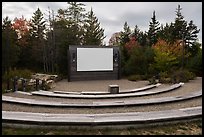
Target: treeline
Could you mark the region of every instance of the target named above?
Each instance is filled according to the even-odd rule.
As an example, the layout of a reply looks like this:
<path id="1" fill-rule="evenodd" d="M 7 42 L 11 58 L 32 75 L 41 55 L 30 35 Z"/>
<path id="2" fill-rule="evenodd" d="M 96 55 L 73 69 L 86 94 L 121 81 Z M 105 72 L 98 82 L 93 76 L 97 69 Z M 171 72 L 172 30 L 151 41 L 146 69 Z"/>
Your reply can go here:
<path id="1" fill-rule="evenodd" d="M 25 68 L 36 72 L 40 72 L 60 74 L 67 77 L 67 50 L 69 45 L 98 45 L 103 46 L 104 34 L 104 29 L 100 27 L 100 24 L 92 9 L 86 13 L 84 6 L 84 4 L 76 2 L 68 2 L 68 5 L 66 9 L 59 9 L 56 16 L 52 10 L 48 9 L 48 14 L 45 18 L 44 16 L 39 8 L 34 12 L 32 17 L 29 21 L 23 18 L 16 18 L 13 23 L 8 17 L 3 19 L 2 28 L 2 70 L 3 74 L 10 69 L 17 68 L 23 69 Z M 174 22 L 164 24 L 160 24 L 156 17 L 155 10 L 149 24 L 149 30 L 144 32 L 139 29 L 136 24 L 134 30 L 131 30 L 126 21 L 122 31 L 115 36 L 115 38 L 111 38 L 109 45 L 115 45 L 120 46 L 122 58 L 121 57 L 122 75 L 125 76 L 135 75 L 150 76 L 161 74 L 171 73 L 181 69 L 186 69 L 202 77 L 202 52 L 201 45 L 197 40 L 197 36 L 200 31 L 191 19 L 190 23 L 186 21 L 181 13 L 181 7 L 178 5 Z"/>
<path id="2" fill-rule="evenodd" d="M 122 31 L 113 35 L 109 42 L 110 45 L 119 45 L 121 50 L 122 58 L 121 65 L 122 63 L 122 72 L 123 76 L 131 76 L 131 79 L 133 79 L 132 75 L 136 76 L 134 79 L 146 79 L 151 77 L 161 75 L 159 76 L 170 77 L 173 75 L 178 75 L 181 73 L 186 72 L 189 74 L 183 74 L 181 75 L 195 74 L 198 76 L 202 76 L 202 49 L 197 37 L 200 30 L 193 22 L 194 21 L 187 22 L 182 14 L 180 4 L 176 10 L 176 16 L 174 22 L 168 23 L 164 25 L 159 23 L 159 22 L 156 18 L 156 14 L 154 10 L 150 23 L 149 21 L 149 30 L 144 32 L 139 29 L 136 24 L 135 27 L 132 31 L 126 21 Z"/>
<path id="3" fill-rule="evenodd" d="M 15 18 L 13 22 L 7 17 L 3 19 L 2 28 L 2 70 L 3 74 L 10 69 L 15 68 L 25 68 L 31 70 L 35 72 L 42 72 L 60 74 L 67 76 L 67 50 L 69 45 L 98 45 L 103 46 L 104 33 L 104 29 L 100 27 L 100 24 L 92 9 L 86 13 L 84 6 L 84 4 L 75 2 L 68 2 L 67 9 L 58 9 L 57 15 L 54 15 L 54 12 L 48 8 L 48 12 L 46 17 L 44 16 L 39 8 L 34 12 L 32 17 L 29 21 L 23 18 Z"/>

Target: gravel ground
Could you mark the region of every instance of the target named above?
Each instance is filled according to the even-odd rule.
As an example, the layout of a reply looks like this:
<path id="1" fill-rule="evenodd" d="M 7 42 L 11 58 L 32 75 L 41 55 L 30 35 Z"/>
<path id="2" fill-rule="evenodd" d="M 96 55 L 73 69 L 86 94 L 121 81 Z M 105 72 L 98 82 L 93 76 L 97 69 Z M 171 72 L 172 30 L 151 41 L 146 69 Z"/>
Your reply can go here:
<path id="1" fill-rule="evenodd" d="M 57 90 L 64 91 L 108 91 L 108 86 L 111 85 L 119 85 L 119 87 L 121 90 L 125 89 L 129 89 L 141 87 L 148 85 L 150 83 L 147 81 L 137 81 L 139 82 L 128 81 L 127 79 L 113 80 L 102 80 L 86 81 L 82 81 L 66 82 L 68 81 L 64 79 L 63 81 L 57 82 L 55 88 L 51 89 L 51 91 Z"/>
<path id="2" fill-rule="evenodd" d="M 181 87 L 173 91 L 166 92 L 158 94 L 149 95 L 134 97 L 122 98 L 96 99 L 80 99 L 64 98 L 50 97 L 42 96 L 38 96 L 32 95 L 32 96 L 16 93 L 6 93 L 3 95 L 7 95 L 9 96 L 26 98 L 42 100 L 55 101 L 74 103 L 91 103 L 94 101 L 102 101 L 100 100 L 106 101 L 110 101 L 115 100 L 113 101 L 121 100 L 119 101 L 123 100 L 142 99 L 155 98 L 173 96 L 177 96 L 187 94 L 195 91 L 195 92 L 201 89 L 202 89 L 202 78 L 198 77 L 194 80 L 189 81 L 191 82 L 186 83 Z M 125 87 L 126 83 L 129 83 L 129 87 L 125 88 L 126 89 L 130 89 L 144 87 L 148 83 L 147 81 L 131 82 L 127 80 L 122 80 L 119 86 L 121 86 Z M 168 84 L 163 84 L 158 87 L 150 90 L 156 90 L 164 88 L 171 85 Z M 94 85 L 95 85 L 92 80 L 90 85 L 90 83 L 87 83 L 87 87 L 90 87 L 92 83 Z M 96 81 L 97 85 L 104 85 L 103 83 L 99 84 L 97 83 L 100 81 Z M 78 85 L 76 88 L 78 87 L 78 91 L 80 88 Z M 61 83 L 61 81 L 57 83 L 59 84 Z M 66 83 L 62 82 L 66 85 L 68 82 Z M 79 84 L 79 82 L 76 83 Z M 75 84 L 74 82 L 73 84 Z"/>
<path id="3" fill-rule="evenodd" d="M 161 104 L 153 105 L 134 106 L 124 107 L 118 107 L 100 108 L 56 108 L 33 106 L 21 105 L 17 105 L 6 103 L 2 103 L 2 110 L 7 111 L 18 111 L 27 112 L 46 113 L 79 113 L 88 114 L 107 113 L 115 113 L 134 112 L 139 112 L 158 111 L 163 110 L 176 109 L 189 107 L 193 107 L 202 105 L 202 97 L 198 97 L 200 98 L 197 98 L 180 102 L 170 103 Z"/>
<path id="4" fill-rule="evenodd" d="M 164 110 L 182 108 L 189 107 L 198 106 L 202 105 L 202 97 L 198 98 L 184 101 L 172 103 L 159 104 L 155 105 L 136 106 L 128 107 L 94 108 L 52 108 L 33 106 L 20 105 L 16 104 L 2 103 L 2 110 L 7 111 L 19 111 L 30 112 L 53 113 L 85 113 L 89 114 L 104 113 L 109 113 L 136 112 L 149 111 Z M 201 77 L 197 77 L 196 79 L 184 84 L 183 87 L 180 88 L 173 91 L 168 92 L 154 95 L 151 95 L 139 97 L 121 98 L 117 99 L 75 99 L 57 98 L 53 98 L 37 96 L 30 96 L 14 93 L 5 93 L 4 95 L 20 97 L 33 98 L 41 100 L 48 100 L 65 102 L 69 102 L 78 103 L 76 102 L 85 103 L 90 103 L 94 101 L 109 100 L 123 100 L 134 99 L 151 98 L 162 97 L 182 95 L 185 94 L 202 89 L 202 79 Z M 83 81 L 75 82 L 68 82 L 65 80 L 58 82 L 53 90 L 57 90 L 78 91 L 85 90 L 94 91 L 98 90 L 102 91 L 107 90 L 108 85 L 113 84 L 118 84 L 121 90 L 122 89 L 129 89 L 142 87 L 147 85 L 148 81 L 131 82 L 131 81 L 126 80 L 122 79 L 123 80 L 118 80 L 96 81 Z M 164 84 L 157 88 L 162 88 L 166 86 L 170 86 L 168 84 Z"/>

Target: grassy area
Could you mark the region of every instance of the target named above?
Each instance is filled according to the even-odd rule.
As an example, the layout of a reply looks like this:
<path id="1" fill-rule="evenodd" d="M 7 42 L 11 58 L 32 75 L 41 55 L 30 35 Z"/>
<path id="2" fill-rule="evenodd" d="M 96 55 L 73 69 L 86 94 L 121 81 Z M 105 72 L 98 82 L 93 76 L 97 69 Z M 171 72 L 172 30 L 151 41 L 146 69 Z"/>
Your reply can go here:
<path id="1" fill-rule="evenodd" d="M 132 128 L 118 129 L 113 129 L 109 128 L 101 129 L 76 129 L 42 129 L 20 128 L 2 128 L 2 135 L 202 135 L 202 120 L 196 120 L 198 121 L 194 121 L 182 123 L 172 124 L 163 126 L 159 126 L 140 128 L 136 128 L 130 127 Z"/>

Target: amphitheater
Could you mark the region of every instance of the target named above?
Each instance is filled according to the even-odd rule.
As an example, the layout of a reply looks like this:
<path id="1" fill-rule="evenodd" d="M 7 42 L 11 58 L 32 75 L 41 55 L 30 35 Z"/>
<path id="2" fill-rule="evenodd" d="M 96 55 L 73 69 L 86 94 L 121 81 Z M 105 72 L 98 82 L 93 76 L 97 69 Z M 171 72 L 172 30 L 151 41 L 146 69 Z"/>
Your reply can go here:
<path id="1" fill-rule="evenodd" d="M 18 91 L 10 93 L 6 93 L 2 95 L 2 127 L 25 127 L 56 128 L 67 128 L 71 127 L 82 128 L 105 128 L 109 127 L 113 128 L 136 127 L 141 127 L 160 124 L 167 124 L 175 122 L 183 122 L 193 120 L 202 119 L 202 77 L 198 77 L 186 83 L 168 84 L 161 84 L 149 85 L 149 81 L 141 81 L 133 82 L 125 79 L 115 80 L 106 80 L 84 81 L 67 82 L 67 80 L 64 80 L 57 82 L 55 87 L 49 91 L 38 90 L 40 91 L 26 92 Z M 119 93 L 115 94 L 108 93 L 108 87 L 111 85 L 119 85 Z"/>

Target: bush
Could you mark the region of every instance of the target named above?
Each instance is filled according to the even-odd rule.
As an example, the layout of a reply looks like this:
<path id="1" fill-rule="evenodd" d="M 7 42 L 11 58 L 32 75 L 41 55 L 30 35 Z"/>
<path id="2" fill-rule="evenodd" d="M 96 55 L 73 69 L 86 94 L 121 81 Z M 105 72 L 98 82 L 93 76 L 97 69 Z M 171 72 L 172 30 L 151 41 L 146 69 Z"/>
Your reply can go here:
<path id="1" fill-rule="evenodd" d="M 136 81 L 141 80 L 141 75 L 130 75 L 129 77 L 128 75 L 128 80 L 132 81 Z"/>
<path id="2" fill-rule="evenodd" d="M 151 77 L 150 76 L 146 74 L 147 75 L 132 75 L 128 76 L 128 78 L 127 79 L 131 81 L 145 80 L 147 80 Z"/>
<path id="3" fill-rule="evenodd" d="M 5 92 L 7 89 L 7 84 L 9 79 L 9 86 L 10 84 L 9 88 L 12 89 L 13 87 L 13 81 L 12 79 L 17 76 L 19 78 L 21 78 L 30 79 L 32 74 L 33 74 L 30 70 L 24 69 L 19 70 L 17 69 L 12 70 L 10 69 L 7 73 L 6 71 L 2 77 L 2 93 L 6 93 Z M 18 81 L 18 90 L 22 90 L 22 86 L 21 82 Z M 27 91 L 31 90 L 27 88 L 26 88 Z"/>
<path id="4" fill-rule="evenodd" d="M 7 73 L 6 71 L 2 78 L 3 82 L 5 82 L 9 79 L 13 79 L 16 75 L 19 79 L 20 78 L 30 79 L 32 74 L 34 73 L 27 69 L 17 70 L 19 69 L 15 69 L 13 70 L 9 70 Z"/>
<path id="5" fill-rule="evenodd" d="M 198 52 L 195 56 L 190 58 L 188 64 L 187 63 L 187 68 L 192 72 L 196 74 L 198 76 L 202 76 L 202 51 Z"/>
<path id="6" fill-rule="evenodd" d="M 171 77 L 171 81 L 172 83 L 187 82 L 190 80 L 192 80 L 197 76 L 195 74 L 187 70 L 180 70 L 182 69 L 179 70 L 174 72 Z"/>
<path id="7" fill-rule="evenodd" d="M 171 83 L 171 80 L 169 74 L 166 72 L 163 72 L 159 73 L 159 82 L 162 83 Z"/>

